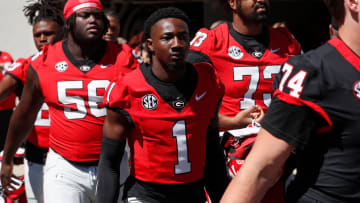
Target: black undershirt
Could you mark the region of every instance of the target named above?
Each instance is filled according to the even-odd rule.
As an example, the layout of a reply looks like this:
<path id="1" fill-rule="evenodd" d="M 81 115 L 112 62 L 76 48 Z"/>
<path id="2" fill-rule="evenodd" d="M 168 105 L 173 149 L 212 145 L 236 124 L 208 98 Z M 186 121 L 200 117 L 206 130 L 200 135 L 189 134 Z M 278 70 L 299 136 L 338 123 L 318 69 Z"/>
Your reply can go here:
<path id="1" fill-rule="evenodd" d="M 270 42 L 269 31 L 265 25 L 263 28 L 263 32 L 259 35 L 245 35 L 240 33 L 235 30 L 231 22 L 228 22 L 229 31 L 232 37 L 240 44 L 246 49 L 246 51 L 254 57 L 258 59 L 262 57 L 266 50 Z"/>
<path id="2" fill-rule="evenodd" d="M 165 101 L 177 111 L 181 112 L 188 102 L 193 94 L 196 88 L 198 79 L 198 75 L 195 69 L 192 64 L 186 62 L 186 71 L 183 78 L 175 83 L 167 82 L 162 81 L 155 76 L 152 71 L 152 64 L 141 64 L 140 68 L 146 80 L 156 91 L 164 101 Z M 177 104 L 184 104 L 182 105 L 175 105 Z"/>
<path id="3" fill-rule="evenodd" d="M 102 41 L 101 44 L 100 48 L 96 51 L 96 53 L 92 59 L 84 60 L 77 60 L 71 53 L 69 49 L 67 44 L 67 40 L 64 40 L 62 44 L 63 50 L 65 55 L 72 64 L 77 68 L 84 73 L 86 73 L 92 69 L 104 56 L 106 52 L 107 45 L 105 41 Z"/>

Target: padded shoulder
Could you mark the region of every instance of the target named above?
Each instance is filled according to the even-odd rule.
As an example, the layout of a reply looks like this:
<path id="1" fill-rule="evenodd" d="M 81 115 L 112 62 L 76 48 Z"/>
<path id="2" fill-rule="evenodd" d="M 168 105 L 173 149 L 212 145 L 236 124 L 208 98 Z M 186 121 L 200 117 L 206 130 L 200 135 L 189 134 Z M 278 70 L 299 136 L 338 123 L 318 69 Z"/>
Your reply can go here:
<path id="1" fill-rule="evenodd" d="M 281 37 L 282 43 L 286 43 L 288 48 L 288 53 L 293 56 L 298 55 L 302 53 L 301 45 L 299 43 L 288 29 L 284 27 L 273 28 L 269 26 L 268 28 L 269 28 L 270 33 L 274 33 L 271 35 L 277 35 Z M 286 41 L 283 41 L 284 40 Z"/>
<path id="2" fill-rule="evenodd" d="M 324 70 L 324 65 L 328 56 L 333 51 L 329 44 L 326 44 L 318 48 L 303 55 L 291 57 L 282 67 L 281 71 L 278 75 L 274 85 L 276 87 L 278 87 L 281 92 L 285 93 L 294 98 L 309 101 L 315 101 L 326 87 L 327 81 L 325 77 Z"/>

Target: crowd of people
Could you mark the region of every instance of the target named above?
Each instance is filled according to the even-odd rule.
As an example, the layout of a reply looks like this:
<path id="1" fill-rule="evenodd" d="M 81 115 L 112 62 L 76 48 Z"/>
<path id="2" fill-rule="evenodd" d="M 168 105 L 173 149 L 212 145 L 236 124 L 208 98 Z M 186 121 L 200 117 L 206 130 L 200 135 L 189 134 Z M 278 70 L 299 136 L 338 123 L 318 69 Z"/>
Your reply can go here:
<path id="1" fill-rule="evenodd" d="M 300 45 L 285 26 L 271 26 L 266 24 L 271 8 L 269 0 L 227 0 L 228 10 L 233 16 L 230 22 L 217 22 L 210 28 L 202 28 L 192 38 L 190 34 L 191 20 L 184 11 L 174 7 L 160 8 L 147 17 L 135 50 L 119 37 L 121 27 L 116 12 L 104 9 L 100 0 L 35 0 L 24 7 L 24 13 L 32 27 L 35 45 L 39 52 L 26 58 L 18 58 L 15 63 L 8 52 L 0 51 L 0 116 L 1 122 L 0 146 L 3 151 L 0 176 L 1 188 L 9 195 L 18 183 L 13 174 L 14 156 L 19 147 L 25 147 L 24 177 L 27 202 L 37 203 L 46 202 L 98 202 L 156 203 L 179 202 L 290 202 L 360 202 L 360 139 L 357 133 L 360 129 L 360 42 L 356 34 L 360 27 L 360 3 L 356 0 L 323 0 L 333 18 L 329 28 L 330 40 L 315 50 L 303 53 Z M 16 95 L 20 99 L 16 106 Z"/>

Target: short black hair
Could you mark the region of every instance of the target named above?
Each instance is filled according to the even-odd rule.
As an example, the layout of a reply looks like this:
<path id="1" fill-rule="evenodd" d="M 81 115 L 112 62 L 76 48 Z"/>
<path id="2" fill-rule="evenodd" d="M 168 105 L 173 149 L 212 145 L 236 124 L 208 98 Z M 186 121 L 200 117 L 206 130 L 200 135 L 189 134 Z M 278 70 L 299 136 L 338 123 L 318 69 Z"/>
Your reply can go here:
<path id="1" fill-rule="evenodd" d="M 28 1 L 29 4 L 25 6 L 23 10 L 25 17 L 29 19 L 28 20 L 29 24 L 33 25 L 43 20 L 48 20 L 56 22 L 58 25 L 62 27 L 64 25 L 64 21 L 62 11 L 64 6 L 64 2 L 60 0 L 36 0 L 34 1 Z"/>
<path id="2" fill-rule="evenodd" d="M 162 8 L 157 10 L 150 15 L 146 20 L 144 24 L 144 38 L 146 39 L 150 38 L 151 30 L 152 26 L 157 22 L 162 19 L 167 18 L 177 18 L 182 20 L 186 22 L 189 27 L 191 23 L 189 17 L 181 10 L 177 8 L 173 7 L 168 7 L 166 8 Z"/>

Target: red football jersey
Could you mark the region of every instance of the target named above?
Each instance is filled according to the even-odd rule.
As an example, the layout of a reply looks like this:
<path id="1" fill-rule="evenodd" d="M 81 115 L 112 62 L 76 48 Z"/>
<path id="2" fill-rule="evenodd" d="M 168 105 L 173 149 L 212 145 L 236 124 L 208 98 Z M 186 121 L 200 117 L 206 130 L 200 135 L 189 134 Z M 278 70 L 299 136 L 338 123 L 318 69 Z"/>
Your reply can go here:
<path id="1" fill-rule="evenodd" d="M 0 63 L 2 63 L 4 67 L 4 70 L 2 71 L 0 71 L 0 81 L 2 80 L 4 75 L 3 75 L 8 67 L 13 63 L 13 60 L 10 54 L 6 52 L 2 51 L 0 51 Z M 15 107 L 15 102 L 16 96 L 13 92 L 9 97 L 0 102 L 0 111 L 2 110 L 6 110 L 11 109 Z"/>
<path id="2" fill-rule="evenodd" d="M 6 70 L 5 74 L 8 74 L 14 78 L 18 81 L 19 81 L 23 84 L 25 84 L 26 74 L 27 69 L 32 57 L 31 56 L 27 58 L 21 58 L 17 59 L 14 63 L 10 65 L 8 69 Z"/>
<path id="3" fill-rule="evenodd" d="M 280 70 L 280 66 L 291 56 L 297 55 L 301 53 L 301 47 L 286 28 L 280 28 L 274 29 L 268 26 L 269 34 L 269 44 L 263 56 L 259 59 L 249 54 L 246 50 L 234 37 L 229 30 L 230 29 L 227 23 L 225 23 L 212 30 L 204 29 L 200 29 L 194 38 L 191 42 L 191 50 L 204 54 L 209 57 L 225 86 L 225 93 L 220 111 L 220 113 L 229 116 L 235 116 L 239 111 L 256 104 L 263 108 L 266 112 L 271 100 L 273 89 L 273 81 L 275 76 Z"/>
<path id="4" fill-rule="evenodd" d="M 95 161 L 99 159 L 102 136 L 102 127 L 106 114 L 106 110 L 102 102 L 104 93 L 112 78 L 118 75 L 120 71 L 132 67 L 136 59 L 129 59 L 125 57 L 134 57 L 129 53 L 124 51 L 121 47 L 114 44 L 108 43 L 106 48 L 106 52 L 98 62 L 88 61 L 79 61 L 73 58 L 67 47 L 66 42 L 62 41 L 54 45 L 44 46 L 43 51 L 37 56 L 33 57 L 30 67 L 34 69 L 37 74 L 39 81 L 41 90 L 45 100 L 48 105 L 51 119 L 49 145 L 53 149 L 67 159 L 73 161 Z"/>
<path id="5" fill-rule="evenodd" d="M 205 164 L 205 154 L 207 131 L 210 120 L 214 117 L 219 101 L 223 94 L 224 88 L 222 84 L 208 63 L 201 63 L 194 65 L 198 75 L 197 87 L 189 100 L 183 109 L 179 112 L 161 98 L 159 94 L 146 80 L 140 68 L 124 76 L 120 76 L 111 83 L 104 98 L 104 102 L 111 108 L 119 108 L 126 111 L 131 117 L 130 121 L 133 125 L 128 135 L 128 140 L 131 151 L 131 174 L 138 179 L 142 181 L 165 184 L 180 184 L 193 182 L 202 178 Z"/>
<path id="6" fill-rule="evenodd" d="M 44 103 L 38 113 L 34 126 L 29 135 L 26 139 L 34 145 L 39 147 L 48 148 L 49 146 L 49 132 L 50 120 L 49 116 L 48 107 L 46 103 Z M 22 83 L 23 84 L 25 83 L 26 75 L 27 70 L 31 61 L 32 57 L 28 57 L 30 58 L 20 58 L 7 69 L 6 73 Z"/>

